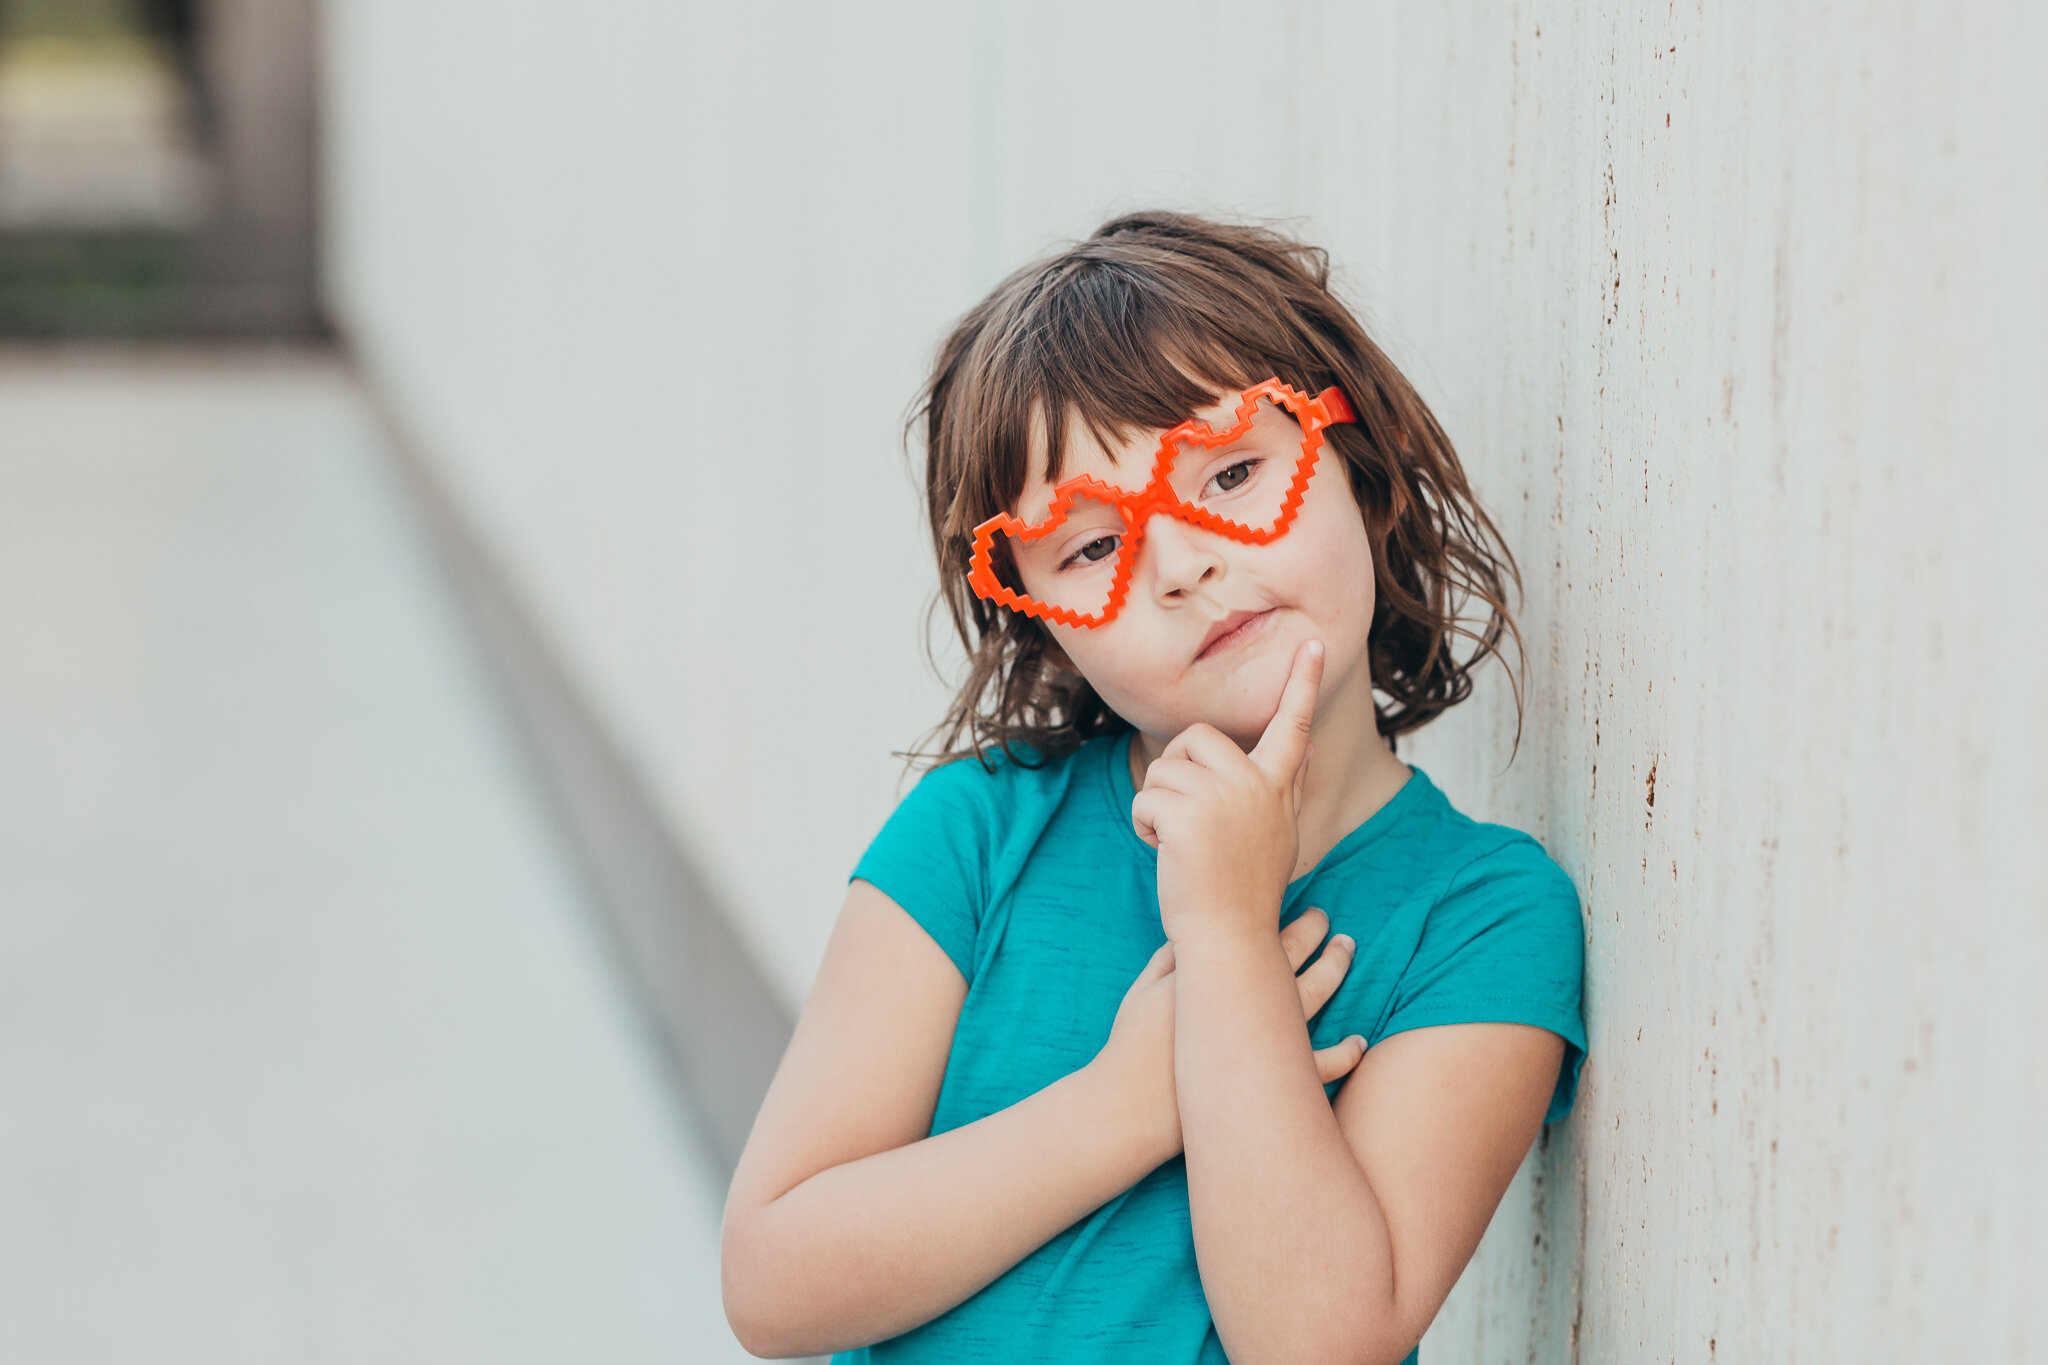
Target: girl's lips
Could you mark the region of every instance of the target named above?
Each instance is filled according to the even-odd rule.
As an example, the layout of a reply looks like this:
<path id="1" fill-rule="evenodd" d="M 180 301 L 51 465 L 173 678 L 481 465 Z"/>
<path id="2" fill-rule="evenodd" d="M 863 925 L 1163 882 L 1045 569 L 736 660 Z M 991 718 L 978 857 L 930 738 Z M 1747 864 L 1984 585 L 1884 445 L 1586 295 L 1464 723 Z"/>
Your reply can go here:
<path id="1" fill-rule="evenodd" d="M 1234 613 L 1217 624 L 1223 631 L 1207 640 L 1195 656 L 1198 661 L 1241 645 L 1259 631 L 1276 608 L 1269 608 L 1256 613 L 1246 612 Z"/>

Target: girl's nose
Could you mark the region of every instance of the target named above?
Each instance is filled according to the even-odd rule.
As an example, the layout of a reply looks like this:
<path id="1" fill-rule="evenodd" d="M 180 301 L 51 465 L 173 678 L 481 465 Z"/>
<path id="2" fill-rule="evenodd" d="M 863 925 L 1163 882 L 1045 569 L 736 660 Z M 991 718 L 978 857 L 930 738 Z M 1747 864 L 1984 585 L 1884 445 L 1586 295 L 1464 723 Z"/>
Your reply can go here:
<path id="1" fill-rule="evenodd" d="M 1226 566 L 1220 551 L 1219 538 L 1164 513 L 1157 513 L 1147 522 L 1144 553 L 1152 562 L 1153 592 L 1161 602 L 1177 602 L 1183 599 L 1188 589 L 1200 586 L 1214 587 L 1224 577 Z"/>

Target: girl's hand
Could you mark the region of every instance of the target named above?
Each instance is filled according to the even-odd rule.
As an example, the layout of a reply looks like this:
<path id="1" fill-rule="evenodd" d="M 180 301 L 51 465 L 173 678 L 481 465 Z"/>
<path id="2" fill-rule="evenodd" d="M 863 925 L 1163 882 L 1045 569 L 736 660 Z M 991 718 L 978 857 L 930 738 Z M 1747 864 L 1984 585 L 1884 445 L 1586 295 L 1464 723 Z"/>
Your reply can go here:
<path id="1" fill-rule="evenodd" d="M 1133 1101 L 1143 1123 L 1156 1137 L 1161 1162 L 1183 1150 L 1174 1071 L 1174 949 L 1170 940 L 1154 954 L 1121 1001 L 1108 1042 L 1090 1065 L 1106 1074 L 1116 1093 Z M 1328 930 L 1328 918 L 1320 909 L 1311 907 L 1278 933 L 1291 966 L 1295 970 L 1305 1024 L 1328 1002 L 1352 964 L 1356 947 L 1348 935 L 1335 935 L 1312 967 L 1300 969 Z M 1365 1054 L 1364 1039 L 1354 1035 L 1314 1053 L 1320 1080 L 1326 1084 L 1348 1075 Z"/>
<path id="2" fill-rule="evenodd" d="M 1271 934 L 1277 924 L 1283 893 L 1293 874 L 1299 849 L 1297 824 L 1310 747 L 1308 739 L 1323 667 L 1322 642 L 1309 640 L 1297 653 L 1275 714 L 1249 755 L 1216 728 L 1198 722 L 1177 735 L 1147 770 L 1144 787 L 1132 802 L 1132 823 L 1139 836 L 1159 851 L 1158 888 L 1162 924 L 1170 941 L 1186 942 L 1191 936 Z"/>

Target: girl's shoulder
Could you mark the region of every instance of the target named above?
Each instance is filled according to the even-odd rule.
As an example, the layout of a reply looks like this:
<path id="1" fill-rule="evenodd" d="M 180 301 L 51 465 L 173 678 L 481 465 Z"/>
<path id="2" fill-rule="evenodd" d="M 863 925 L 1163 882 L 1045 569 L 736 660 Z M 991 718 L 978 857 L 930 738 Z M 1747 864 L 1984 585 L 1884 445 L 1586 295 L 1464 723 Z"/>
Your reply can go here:
<path id="1" fill-rule="evenodd" d="M 996 746 L 946 759 L 923 772 L 902 804 L 917 800 L 999 811 L 1021 802 L 1034 803 L 1048 793 L 1064 791 L 1076 773 L 1101 765 L 1110 747 L 1120 743 L 1122 736 L 1103 736 L 1085 742 L 1078 748 L 1048 757 L 1027 744 L 1014 743 L 1007 748 Z"/>
<path id="2" fill-rule="evenodd" d="M 1425 817 L 1404 828 L 1405 842 L 1425 862 L 1415 868 L 1417 896 L 1406 902 L 1405 932 L 1397 936 L 1406 954 L 1380 1036 L 1427 1025 L 1494 1021 L 1529 1024 L 1556 1032 L 1569 1046 L 1545 1122 L 1555 1122 L 1569 1111 L 1586 1045 L 1582 1011 L 1585 928 L 1579 889 L 1564 869 L 1531 834 L 1509 825 L 1472 819 L 1456 809 L 1440 792 L 1432 791 L 1417 813 Z"/>
<path id="3" fill-rule="evenodd" d="M 1078 773 L 1099 773 L 1105 739 L 1048 759 L 1018 746 L 950 760 L 927 770 L 894 809 L 851 874 L 883 890 L 932 934 L 970 982 L 975 978 L 975 949 L 984 912 L 1013 884 L 1066 801 Z"/>
<path id="4" fill-rule="evenodd" d="M 1412 809 L 1419 818 L 1405 832 L 1415 856 L 1429 860 L 1441 892 L 1446 895 L 1485 884 L 1497 887 L 1507 884 L 1556 895 L 1567 894 L 1576 905 L 1577 892 L 1568 874 L 1535 836 L 1515 826 L 1476 819 L 1464 812 L 1417 766 L 1413 778 L 1421 787 Z"/>
<path id="5" fill-rule="evenodd" d="M 1006 751 L 998 747 L 944 761 L 925 771 L 888 816 L 883 833 L 889 837 L 946 841 L 967 855 L 990 859 L 1020 839 L 1029 845 L 1063 806 L 1072 791 L 1101 783 L 1108 770 L 1109 747 L 1120 743 L 1121 736 L 1094 738 L 1072 751 L 1047 757 L 1024 745 L 1014 744 Z"/>
<path id="6" fill-rule="evenodd" d="M 1555 964 L 1558 975 L 1576 979 L 1584 927 L 1581 896 L 1574 880 L 1534 836 L 1515 826 L 1470 818 L 1416 767 L 1403 817 L 1378 842 L 1378 852 L 1352 874 L 1368 876 L 1362 894 L 1379 898 L 1394 889 L 1414 921 L 1420 954 L 1493 958 L 1506 962 L 1537 957 Z"/>
<path id="7" fill-rule="evenodd" d="M 1576 929 L 1581 917 L 1581 899 L 1575 882 L 1534 836 L 1510 826 L 1475 822 L 1470 842 L 1452 870 L 1439 901 L 1439 914 L 1453 904 L 1492 917 L 1511 909 L 1526 913 L 1536 908 L 1555 921 L 1568 920 Z"/>

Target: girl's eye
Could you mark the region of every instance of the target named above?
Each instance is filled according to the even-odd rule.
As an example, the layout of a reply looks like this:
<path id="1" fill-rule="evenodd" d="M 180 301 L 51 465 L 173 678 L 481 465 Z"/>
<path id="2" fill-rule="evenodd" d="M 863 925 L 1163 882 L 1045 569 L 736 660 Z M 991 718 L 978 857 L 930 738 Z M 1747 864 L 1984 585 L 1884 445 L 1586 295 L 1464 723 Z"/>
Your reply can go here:
<path id="1" fill-rule="evenodd" d="M 1227 492 L 1239 487 L 1248 479 L 1259 461 L 1255 460 L 1244 460 L 1232 465 L 1221 471 L 1212 478 L 1211 483 L 1218 491 Z"/>
<path id="2" fill-rule="evenodd" d="M 1114 554 L 1117 548 L 1119 538 L 1110 534 L 1096 538 L 1084 544 L 1064 560 L 1059 567 L 1065 569 L 1081 562 L 1097 562 Z"/>

